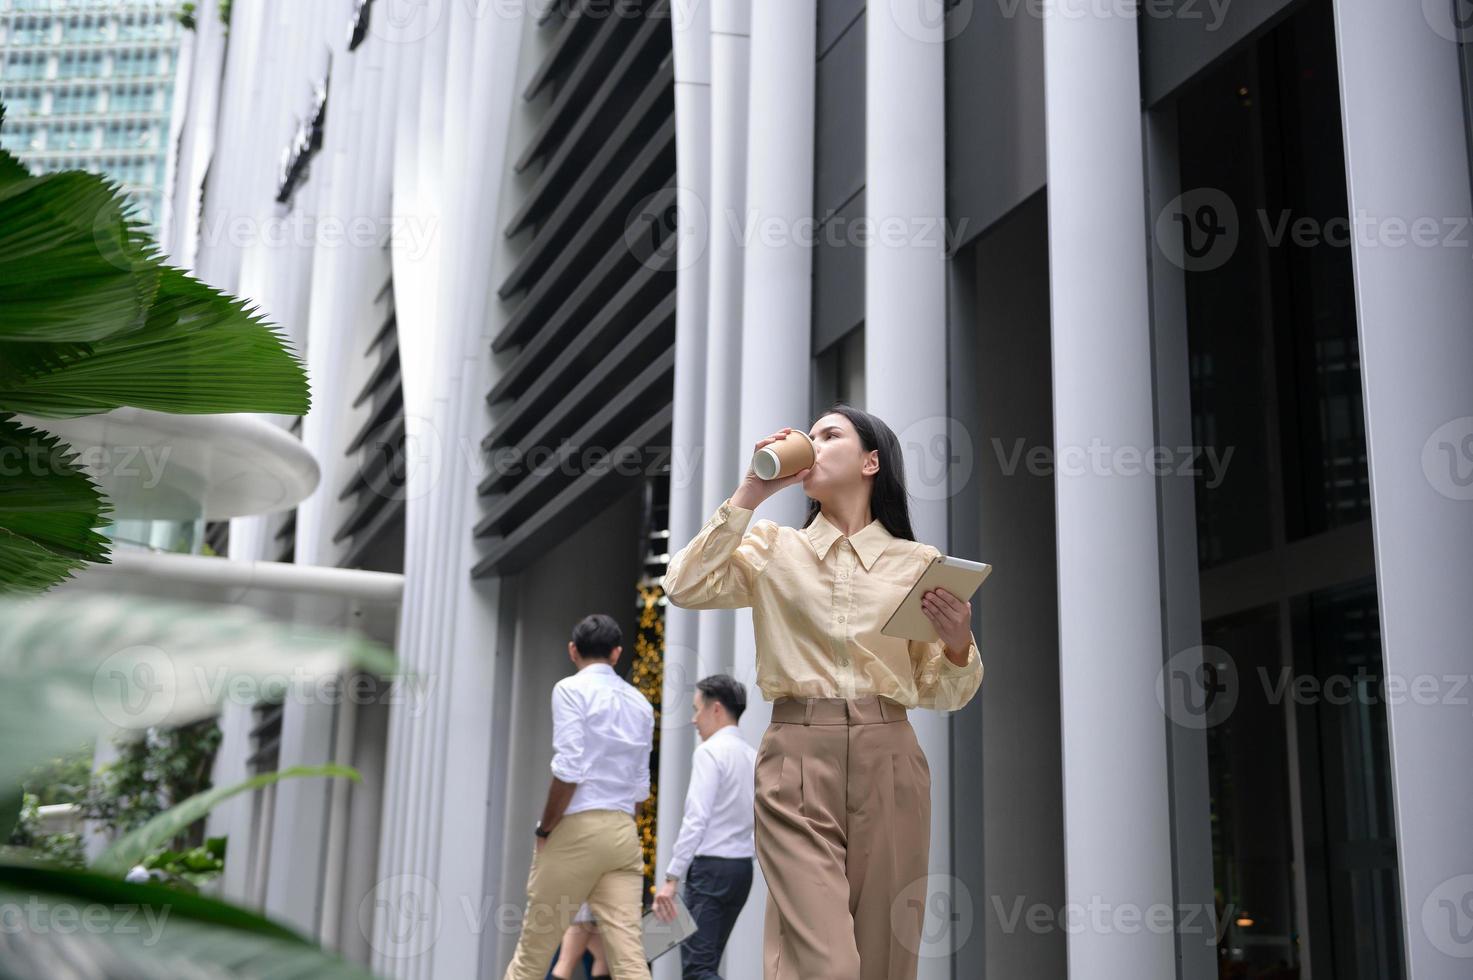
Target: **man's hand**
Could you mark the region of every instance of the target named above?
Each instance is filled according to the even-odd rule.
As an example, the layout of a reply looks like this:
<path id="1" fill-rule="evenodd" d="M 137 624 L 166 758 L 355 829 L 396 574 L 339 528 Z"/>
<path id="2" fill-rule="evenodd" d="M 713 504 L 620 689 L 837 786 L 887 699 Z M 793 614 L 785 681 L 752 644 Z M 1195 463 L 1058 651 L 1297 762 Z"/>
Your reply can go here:
<path id="1" fill-rule="evenodd" d="M 548 839 L 539 835 L 534 835 L 535 844 L 534 847 L 534 853 L 539 854 L 542 852 Z"/>
<path id="2" fill-rule="evenodd" d="M 666 922 L 676 919 L 677 911 L 674 899 L 677 888 L 677 882 L 666 879 L 656 892 L 653 905 L 654 911 L 659 920 Z"/>

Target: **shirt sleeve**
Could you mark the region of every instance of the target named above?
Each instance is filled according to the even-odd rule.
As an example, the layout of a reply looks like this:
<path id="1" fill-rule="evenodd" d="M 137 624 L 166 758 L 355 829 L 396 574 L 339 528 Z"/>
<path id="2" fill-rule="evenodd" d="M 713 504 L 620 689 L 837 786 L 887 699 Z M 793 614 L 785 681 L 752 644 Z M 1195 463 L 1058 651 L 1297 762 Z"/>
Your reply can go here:
<path id="1" fill-rule="evenodd" d="M 965 666 L 958 666 L 946 656 L 944 640 L 925 642 L 913 640 L 907 641 L 916 683 L 918 698 L 917 707 L 943 712 L 955 711 L 966 705 L 979 689 L 984 670 L 974 633 L 969 635 L 969 649 Z"/>
<path id="2" fill-rule="evenodd" d="M 718 775 L 716 761 L 711 751 L 698 748 L 693 756 L 691 777 L 686 796 L 684 812 L 680 832 L 667 867 L 668 874 L 683 878 L 705 833 L 715 801 Z"/>
<path id="3" fill-rule="evenodd" d="M 554 685 L 552 696 L 553 735 L 554 755 L 550 766 L 553 777 L 567 783 L 581 783 L 586 776 L 585 741 L 585 719 L 574 694 L 566 684 Z"/>
<path id="4" fill-rule="evenodd" d="M 677 607 L 696 609 L 736 608 L 752 606 L 756 582 L 775 552 L 780 525 L 768 520 L 759 520 L 747 531 L 754 510 L 735 506 L 728 497 L 691 541 L 671 557 L 661 584 L 670 602 Z"/>
<path id="5" fill-rule="evenodd" d="M 650 797 L 650 754 L 647 750 L 643 755 L 639 766 L 634 801 L 637 805 Z M 652 707 L 646 715 L 644 743 L 648 746 L 653 746 L 653 737 L 654 717 Z"/>

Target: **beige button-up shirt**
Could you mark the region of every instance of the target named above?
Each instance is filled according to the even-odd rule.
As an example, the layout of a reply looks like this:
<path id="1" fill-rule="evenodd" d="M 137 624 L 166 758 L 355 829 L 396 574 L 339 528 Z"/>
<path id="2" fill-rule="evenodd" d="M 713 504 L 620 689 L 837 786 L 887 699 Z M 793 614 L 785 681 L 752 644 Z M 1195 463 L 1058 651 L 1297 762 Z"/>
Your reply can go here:
<path id="1" fill-rule="evenodd" d="M 921 707 L 944 712 L 960 709 L 974 697 L 983 677 L 983 665 L 972 633 L 965 667 L 947 659 L 943 641 L 922 642 L 887 636 L 879 631 L 938 551 L 934 546 L 892 536 L 877 518 L 848 538 L 820 512 L 806 528 L 791 528 L 763 518 L 748 528 L 754 510 L 735 506 L 728 497 L 691 541 L 670 559 L 662 585 L 671 603 L 682 608 L 702 609 L 752 607 L 756 644 L 757 685 L 768 702 L 781 696 L 853 698 L 870 694 L 885 695 L 909 707 Z"/>

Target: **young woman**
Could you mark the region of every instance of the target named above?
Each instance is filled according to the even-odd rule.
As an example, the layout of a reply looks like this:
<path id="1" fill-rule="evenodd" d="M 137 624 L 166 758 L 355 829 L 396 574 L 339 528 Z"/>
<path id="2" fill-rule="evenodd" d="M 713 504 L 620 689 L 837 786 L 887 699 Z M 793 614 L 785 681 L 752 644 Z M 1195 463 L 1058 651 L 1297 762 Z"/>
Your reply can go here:
<path id="1" fill-rule="evenodd" d="M 765 980 L 908 980 L 915 977 L 924 914 L 930 826 L 930 768 L 906 714 L 910 707 L 952 711 L 971 701 L 984 670 L 970 625 L 970 604 L 940 589 L 927 593 L 922 606 L 941 639 L 927 643 L 885 636 L 879 630 L 939 549 L 913 540 L 900 445 L 883 420 L 841 403 L 819 418 L 809 432 L 818 453 L 812 467 L 786 478 L 764 482 L 751 470 L 690 542 L 671 558 L 663 584 L 671 604 L 685 608 L 753 608 L 757 684 L 774 708 L 755 760 L 754 839 L 768 888 L 763 955 Z M 761 501 L 799 482 L 810 501 L 801 529 L 750 518 Z M 756 443 L 754 452 L 792 431 L 784 429 Z"/>

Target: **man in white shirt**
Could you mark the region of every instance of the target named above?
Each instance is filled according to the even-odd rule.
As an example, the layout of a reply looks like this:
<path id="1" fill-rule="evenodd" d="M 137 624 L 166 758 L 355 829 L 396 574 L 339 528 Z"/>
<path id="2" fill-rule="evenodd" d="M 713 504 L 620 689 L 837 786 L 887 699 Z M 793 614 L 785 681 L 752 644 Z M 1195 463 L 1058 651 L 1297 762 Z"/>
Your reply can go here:
<path id="1" fill-rule="evenodd" d="M 641 925 L 644 860 L 634 817 L 635 805 L 649 797 L 654 711 L 647 698 L 613 671 L 622 650 L 622 632 L 611 616 L 596 614 L 584 618 L 574 629 L 567 653 L 578 672 L 554 685 L 551 701 L 554 726 L 552 779 L 542 817 L 535 829 L 535 848 L 527 886 L 527 907 L 517 947 L 504 980 L 544 980 L 552 957 L 573 918 L 585 900 L 598 923 L 613 980 L 648 980 L 650 972 L 643 950 Z"/>
<path id="2" fill-rule="evenodd" d="M 748 896 L 753 879 L 754 771 L 755 750 L 742 735 L 736 724 L 746 706 L 746 689 L 730 675 L 718 674 L 700 680 L 693 695 L 694 723 L 702 740 L 694 752 L 681 829 L 662 885 L 655 895 L 655 915 L 667 921 L 675 916 L 674 894 L 678 883 L 685 878 L 684 899 L 699 930 L 681 945 L 683 980 L 721 979 L 717 970 L 731 930 Z"/>

